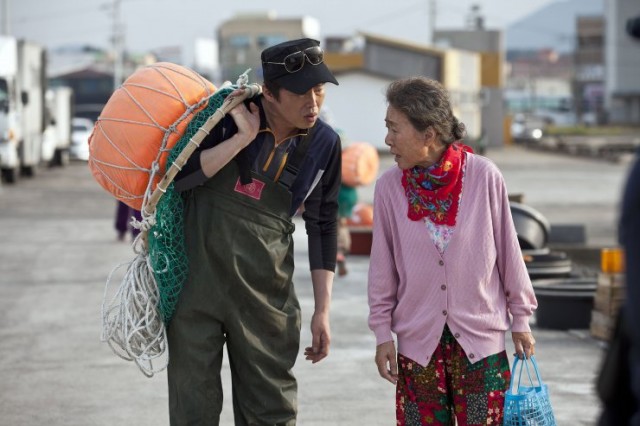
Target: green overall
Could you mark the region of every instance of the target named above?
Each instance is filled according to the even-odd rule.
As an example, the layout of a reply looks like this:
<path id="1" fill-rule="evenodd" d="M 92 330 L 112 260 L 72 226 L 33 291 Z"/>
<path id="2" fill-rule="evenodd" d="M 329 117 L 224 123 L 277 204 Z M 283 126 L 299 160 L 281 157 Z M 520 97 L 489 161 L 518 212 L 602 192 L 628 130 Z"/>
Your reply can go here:
<path id="1" fill-rule="evenodd" d="M 190 272 L 168 330 L 168 340 L 170 359 L 168 370 L 170 415 L 172 425 L 218 425 L 223 401 L 220 373 L 225 342 L 228 350 L 231 373 L 235 425 L 295 425 L 297 384 L 292 371 L 299 349 L 300 327 L 300 309 L 292 281 L 294 267 L 292 234 L 295 228 L 289 215 L 291 195 L 287 189 L 267 178 L 252 174 L 253 184 L 243 186 L 239 184 L 237 163 L 232 161 L 203 185 L 191 191 L 187 197 L 185 211 L 185 235 Z"/>

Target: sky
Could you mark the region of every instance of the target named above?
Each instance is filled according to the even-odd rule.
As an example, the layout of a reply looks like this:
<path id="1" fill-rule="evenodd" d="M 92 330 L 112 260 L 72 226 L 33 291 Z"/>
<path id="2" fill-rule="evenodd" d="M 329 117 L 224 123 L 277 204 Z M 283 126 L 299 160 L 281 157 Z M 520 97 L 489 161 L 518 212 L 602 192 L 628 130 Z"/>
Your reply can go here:
<path id="1" fill-rule="evenodd" d="M 181 46 L 188 57 L 191 53 L 195 39 L 215 37 L 215 28 L 221 23 L 231 18 L 238 12 L 254 12 L 275 11 L 280 18 L 310 16 L 319 20 L 321 37 L 353 35 L 360 31 L 399 38 L 416 42 L 428 42 L 430 33 L 429 20 L 430 0 L 245 0 L 220 2 L 208 0 L 121 0 L 121 9 L 125 27 L 125 45 L 129 51 L 142 52 L 162 47 Z M 105 48 L 109 47 L 113 29 L 112 11 L 114 0 L 0 0 L 9 2 L 10 31 L 13 35 L 30 39 L 51 48 L 66 45 L 88 44 Z M 562 0 L 436 0 L 436 28 L 463 28 L 471 4 L 479 4 L 486 21 L 486 27 L 502 29 L 550 3 Z"/>

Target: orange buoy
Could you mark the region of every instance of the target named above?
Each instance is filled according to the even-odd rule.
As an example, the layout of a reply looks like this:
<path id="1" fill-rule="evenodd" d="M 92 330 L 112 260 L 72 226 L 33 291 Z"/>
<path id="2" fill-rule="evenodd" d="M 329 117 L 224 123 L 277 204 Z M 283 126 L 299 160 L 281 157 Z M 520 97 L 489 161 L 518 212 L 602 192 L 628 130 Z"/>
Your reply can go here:
<path id="1" fill-rule="evenodd" d="M 137 210 L 141 210 L 143 199 L 149 184 L 154 163 L 158 168 L 150 188 L 152 192 L 165 172 L 167 158 L 171 149 L 182 136 L 195 114 L 207 106 L 207 99 L 216 89 L 214 85 L 192 70 L 172 63 L 160 62 L 136 71 L 114 92 L 101 112 L 89 140 L 89 166 L 94 177 L 102 187 L 118 199 Z"/>
<path id="2" fill-rule="evenodd" d="M 373 226 L 373 206 L 369 204 L 363 203 L 358 203 L 354 206 L 351 217 L 347 221 L 347 225 L 354 226 Z"/>
<path id="3" fill-rule="evenodd" d="M 379 166 L 379 158 L 377 150 L 371 144 L 364 142 L 355 142 L 344 148 L 342 154 L 342 182 L 346 185 L 354 187 L 371 184 L 376 179 Z"/>

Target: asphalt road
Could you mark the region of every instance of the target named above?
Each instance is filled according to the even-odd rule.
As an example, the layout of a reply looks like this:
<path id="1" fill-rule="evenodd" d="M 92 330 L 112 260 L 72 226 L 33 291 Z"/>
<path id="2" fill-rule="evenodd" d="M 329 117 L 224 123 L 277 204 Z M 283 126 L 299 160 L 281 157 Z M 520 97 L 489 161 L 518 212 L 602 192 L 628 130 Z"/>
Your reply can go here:
<path id="1" fill-rule="evenodd" d="M 117 242 L 113 222 L 116 202 L 95 183 L 84 163 L 74 163 L 63 169 L 42 169 L 35 178 L 0 187 L 0 361 L 0 425 L 86 426 L 91 425 L 168 425 L 166 376 L 163 372 L 148 380 L 132 363 L 118 359 L 100 339 L 100 310 L 106 277 L 113 267 L 134 257 L 130 244 Z M 322 362 L 312 366 L 301 357 L 294 370 L 299 380 L 299 424 L 304 426 L 327 425 L 394 425 L 394 388 L 378 377 L 373 361 L 375 342 L 366 325 L 366 279 L 368 257 L 350 257 L 348 276 L 336 279 L 332 309 L 332 354 Z M 527 201 L 554 222 L 586 223 L 590 244 L 613 244 L 618 201 L 627 166 L 623 164 L 616 165 L 507 148 L 488 154 L 504 172 L 509 190 L 524 193 Z M 566 332 L 534 329 L 543 378 L 548 382 L 559 425 L 593 425 L 599 409 L 593 386 L 603 347 L 584 330 Z M 313 304 L 306 254 L 306 236 L 301 222 L 295 234 L 297 272 L 294 277 L 303 312 L 302 346 L 310 343 L 309 317 Z M 228 364 L 224 362 L 223 373 L 226 398 L 222 425 L 232 425 Z M 372 188 L 361 188 L 361 200 L 370 200 Z M 383 159 L 384 167 L 391 161 Z"/>

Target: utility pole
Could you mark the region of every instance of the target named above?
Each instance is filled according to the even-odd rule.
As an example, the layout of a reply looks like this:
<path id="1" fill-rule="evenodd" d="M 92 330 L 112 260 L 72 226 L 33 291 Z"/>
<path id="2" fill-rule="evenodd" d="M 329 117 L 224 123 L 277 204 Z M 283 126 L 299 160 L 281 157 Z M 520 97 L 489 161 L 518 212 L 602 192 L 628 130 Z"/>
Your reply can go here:
<path id="1" fill-rule="evenodd" d="M 467 25 L 468 29 L 476 31 L 480 30 L 484 30 L 485 25 L 484 24 L 484 17 L 481 12 L 480 4 L 472 4 L 470 13 L 467 17 Z"/>
<path id="2" fill-rule="evenodd" d="M 2 21 L 1 26 L 2 24 L 1 32 L 0 34 L 5 35 L 10 35 L 10 17 L 9 19 L 10 0 L 0 0 L 1 9 L 0 12 L 2 15 Z"/>
<path id="3" fill-rule="evenodd" d="M 113 0 L 113 40 L 114 74 L 113 87 L 114 85 L 114 91 L 122 84 L 123 76 L 123 56 L 124 34 L 124 25 L 121 18 L 121 0 Z"/>
<path id="4" fill-rule="evenodd" d="M 433 46 L 434 43 L 435 37 L 435 32 L 437 8 L 436 0 L 429 0 L 429 22 L 430 38 L 430 42 Z"/>

